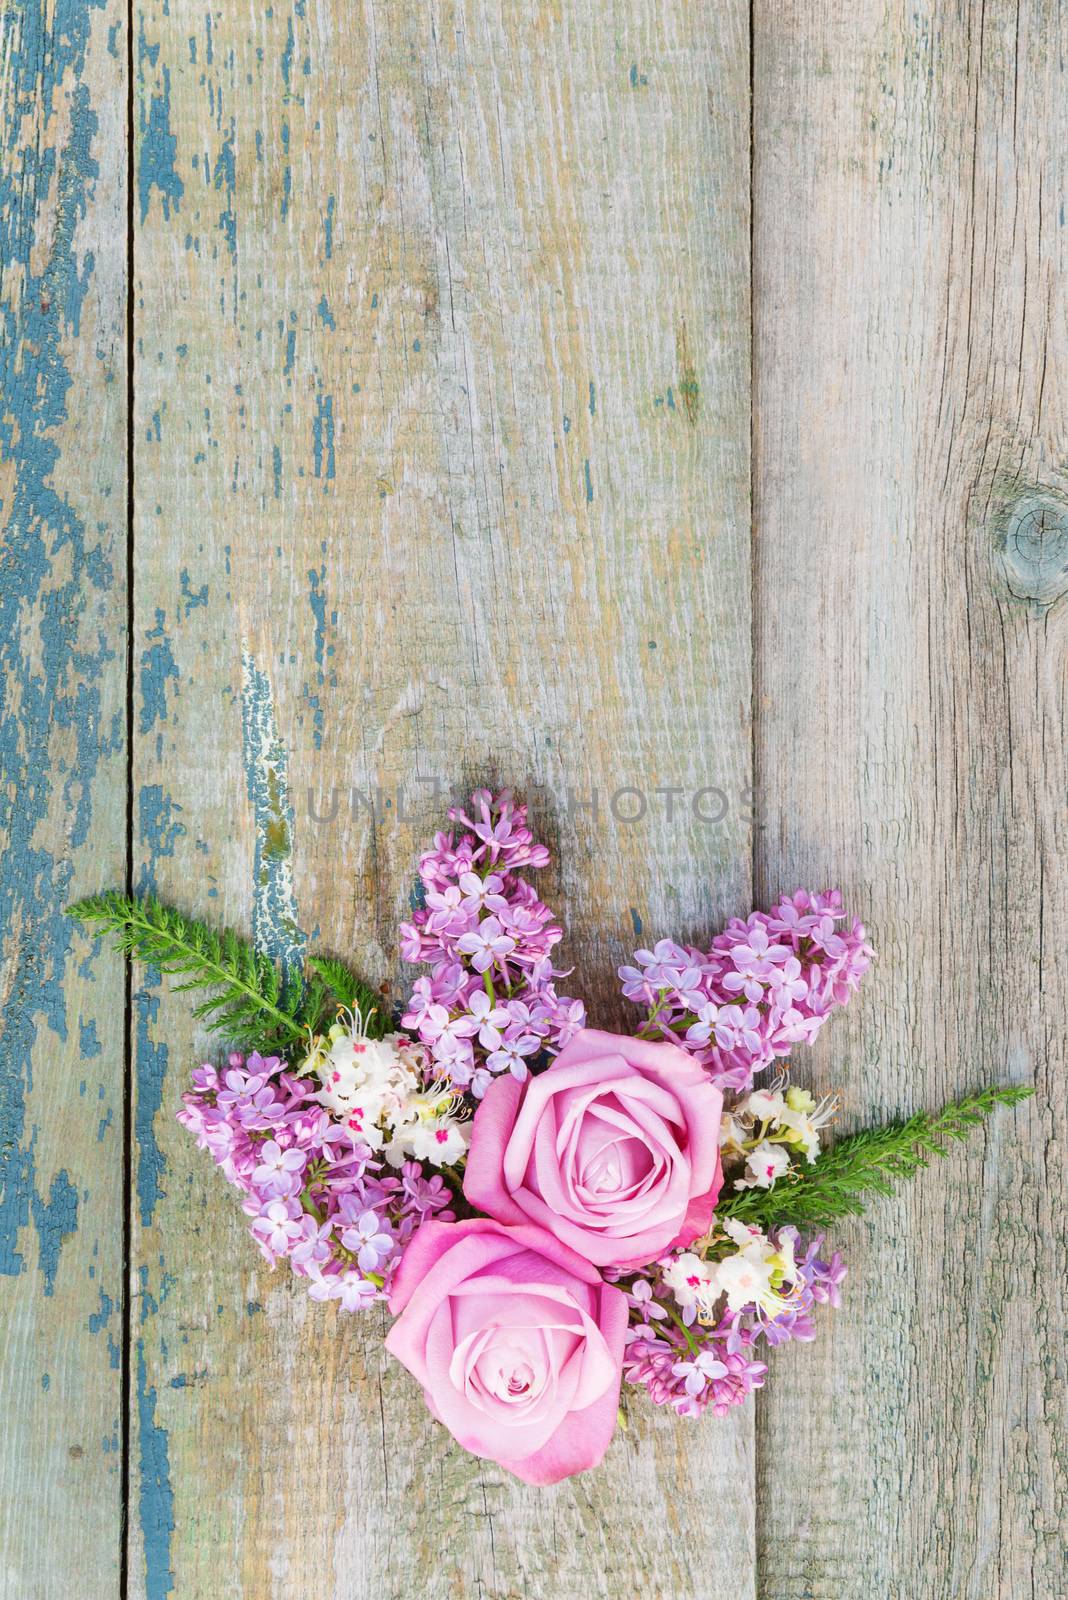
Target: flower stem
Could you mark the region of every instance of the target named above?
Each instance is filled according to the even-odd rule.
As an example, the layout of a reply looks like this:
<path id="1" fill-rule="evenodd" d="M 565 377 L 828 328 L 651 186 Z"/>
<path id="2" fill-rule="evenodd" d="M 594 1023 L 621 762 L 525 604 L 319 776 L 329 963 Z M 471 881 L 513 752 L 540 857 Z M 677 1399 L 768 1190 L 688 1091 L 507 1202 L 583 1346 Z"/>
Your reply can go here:
<path id="1" fill-rule="evenodd" d="M 464 1195 L 462 1174 L 454 1168 L 444 1166 L 438 1169 L 443 1179 L 450 1187 L 458 1198 L 466 1203 L 466 1199 Z"/>
<path id="2" fill-rule="evenodd" d="M 660 1303 L 670 1319 L 682 1333 L 691 1352 L 695 1356 L 700 1355 L 700 1347 L 693 1337 L 688 1327 L 672 1307 L 662 1300 Z"/>

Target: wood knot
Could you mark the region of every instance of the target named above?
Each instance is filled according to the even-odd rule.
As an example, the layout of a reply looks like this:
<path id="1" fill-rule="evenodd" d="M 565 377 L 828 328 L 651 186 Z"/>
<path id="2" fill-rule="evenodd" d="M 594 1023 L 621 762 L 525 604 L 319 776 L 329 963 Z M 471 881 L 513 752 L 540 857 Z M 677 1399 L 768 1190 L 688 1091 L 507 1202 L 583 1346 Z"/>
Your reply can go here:
<path id="1" fill-rule="evenodd" d="M 1068 500 L 1055 490 L 1034 487 L 1005 501 L 994 524 L 994 555 L 1005 589 L 1015 599 L 1026 602 L 1043 611 L 1048 610 L 1068 592 Z"/>

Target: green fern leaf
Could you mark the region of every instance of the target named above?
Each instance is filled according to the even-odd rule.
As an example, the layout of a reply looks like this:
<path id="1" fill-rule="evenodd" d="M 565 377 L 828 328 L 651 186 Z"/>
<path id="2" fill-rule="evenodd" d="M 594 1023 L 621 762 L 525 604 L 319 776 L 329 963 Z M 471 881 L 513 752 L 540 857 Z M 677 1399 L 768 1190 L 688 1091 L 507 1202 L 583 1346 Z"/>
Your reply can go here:
<path id="1" fill-rule="evenodd" d="M 368 1037 L 377 1039 L 392 1031 L 394 1025 L 389 1006 L 380 995 L 358 977 L 342 962 L 336 958 L 325 956 L 313 956 L 308 959 L 308 965 L 339 1004 L 361 1018 L 362 1026 Z"/>
<path id="2" fill-rule="evenodd" d="M 783 1178 L 770 1189 L 736 1192 L 716 1208 L 719 1219 L 729 1217 L 764 1228 L 791 1225 L 802 1227 L 818 1226 L 865 1211 L 862 1197 L 868 1194 L 890 1195 L 898 1184 L 928 1165 L 932 1158 L 946 1155 L 952 1141 L 963 1141 L 999 1105 L 1015 1105 L 1034 1093 L 1030 1086 L 1004 1086 L 987 1089 L 932 1114 L 918 1113 L 908 1119 L 854 1134 L 823 1151 L 811 1166 L 795 1168 L 793 1179 Z"/>
<path id="3" fill-rule="evenodd" d="M 163 905 L 152 895 L 136 898 L 112 891 L 82 900 L 68 909 L 68 914 L 96 934 L 112 935 L 116 948 L 165 972 L 178 992 L 209 991 L 192 1010 L 193 1017 L 206 1028 L 236 1045 L 294 1053 L 311 1032 L 322 1031 L 334 1019 L 339 1004 L 357 1014 L 368 1037 L 379 1038 L 393 1029 L 393 1020 L 388 1004 L 341 962 L 331 957 L 310 957 L 307 962 L 309 977 L 296 970 L 287 972 L 229 929 L 219 933 L 205 924 Z"/>
<path id="4" fill-rule="evenodd" d="M 220 935 L 206 925 L 160 903 L 153 895 L 135 898 L 111 891 L 82 900 L 69 908 L 67 913 L 93 932 L 113 937 L 115 947 L 182 981 L 174 986 L 181 991 L 205 989 L 215 991 L 192 1011 L 203 1025 L 234 1043 L 279 1048 L 292 1047 L 306 1036 L 300 1008 L 303 986 L 298 977 L 295 985 L 285 984 L 276 963 L 228 930 Z"/>

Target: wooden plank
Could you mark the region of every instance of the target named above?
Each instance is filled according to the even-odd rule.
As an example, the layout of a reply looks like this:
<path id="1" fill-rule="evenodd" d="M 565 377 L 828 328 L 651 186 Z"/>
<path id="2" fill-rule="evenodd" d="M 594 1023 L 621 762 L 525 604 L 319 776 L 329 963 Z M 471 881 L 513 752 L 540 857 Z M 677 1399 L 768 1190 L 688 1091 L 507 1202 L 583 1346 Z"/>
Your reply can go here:
<path id="1" fill-rule="evenodd" d="M 765 0 L 755 7 L 755 323 L 758 885 L 765 897 L 796 880 L 838 880 L 870 926 L 881 958 L 860 1004 L 822 1040 L 811 1078 L 843 1090 L 850 1122 L 940 1102 L 957 1091 L 998 1080 L 1035 1082 L 1036 1100 L 994 1120 L 987 1133 L 839 1239 L 854 1264 L 848 1301 L 826 1337 L 768 1389 L 759 1413 L 760 1583 L 775 1597 L 1012 1597 L 1065 1593 L 1064 1277 L 1050 1255 L 1065 1197 L 1064 996 L 1065 591 L 1068 586 L 1064 387 L 1056 362 L 1066 316 L 1065 150 L 1068 144 L 1066 12 L 1057 4 L 807 4 Z"/>
<path id="2" fill-rule="evenodd" d="M 681 3 L 556 8 L 306 0 L 265 11 L 168 1 L 139 12 L 136 281 L 137 847 L 143 879 L 200 911 L 247 926 L 273 946 L 299 945 L 297 926 L 361 960 L 376 979 L 397 975 L 396 923 L 407 907 L 416 851 L 442 815 L 428 780 L 543 785 L 537 815 L 560 855 L 551 886 L 599 1021 L 624 1022 L 612 972 L 637 935 L 701 933 L 749 899 L 749 487 L 747 7 L 732 0 L 708 13 Z M 641 1407 L 600 1473 L 538 1493 L 454 1449 L 381 1348 L 383 1322 L 341 1317 L 259 1267 L 232 1196 L 171 1120 L 195 1052 L 182 1001 L 146 988 L 139 999 L 133 1380 L 141 1430 L 134 1451 L 132 1594 L 339 1596 L 753 1594 L 751 1419 L 687 1428 Z M 698 821 L 691 799 L 706 784 L 726 790 L 730 814 L 719 826 Z M 616 822 L 609 800 L 625 784 L 648 797 L 643 823 Z M 350 791 L 381 791 L 373 818 Z"/>
<path id="3" fill-rule="evenodd" d="M 123 1165 L 123 973 L 119 960 L 91 952 L 62 915 L 69 898 L 122 878 L 125 856 L 126 378 L 125 345 L 125 10 L 116 0 L 62 6 L 27 0 L 0 9 L 0 938 L 0 1412 L 0 1596 L 30 1600 L 67 1594 L 118 1595 L 120 1554 Z"/>

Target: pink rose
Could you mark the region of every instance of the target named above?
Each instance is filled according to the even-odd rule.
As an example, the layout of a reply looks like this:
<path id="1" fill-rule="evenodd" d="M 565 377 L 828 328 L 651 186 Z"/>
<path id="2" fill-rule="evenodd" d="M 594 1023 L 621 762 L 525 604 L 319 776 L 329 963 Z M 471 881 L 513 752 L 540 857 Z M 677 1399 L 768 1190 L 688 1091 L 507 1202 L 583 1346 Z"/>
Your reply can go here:
<path id="1" fill-rule="evenodd" d="M 643 1266 L 675 1246 L 690 1244 L 709 1229 L 722 1178 L 718 1151 L 723 1097 L 690 1055 L 672 1044 L 648 1042 L 589 1029 L 579 1032 L 545 1072 L 521 1083 L 509 1076 L 493 1081 L 475 1115 L 463 1189 L 472 1206 L 507 1224 L 534 1222 L 594 1264 L 627 1268 Z"/>
<path id="2" fill-rule="evenodd" d="M 425 1221 L 408 1243 L 393 1281 L 389 1308 L 399 1314 L 385 1345 L 422 1384 L 428 1407 L 466 1450 L 496 1461 L 527 1483 L 545 1485 L 599 1464 L 605 1453 L 616 1423 L 628 1306 L 623 1292 L 603 1282 L 596 1270 L 553 1237 L 532 1226 L 508 1227 L 485 1217 L 453 1223 Z"/>

